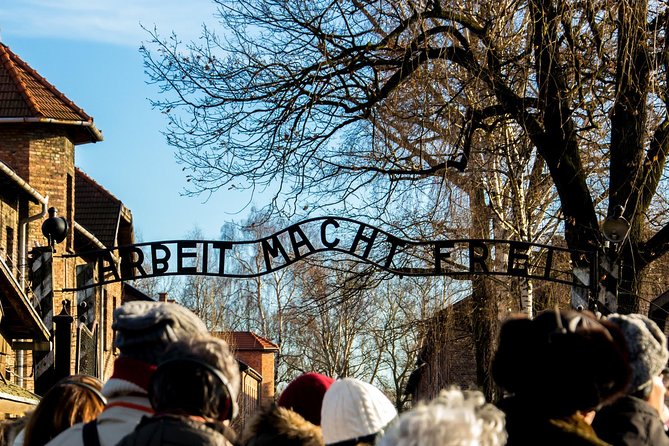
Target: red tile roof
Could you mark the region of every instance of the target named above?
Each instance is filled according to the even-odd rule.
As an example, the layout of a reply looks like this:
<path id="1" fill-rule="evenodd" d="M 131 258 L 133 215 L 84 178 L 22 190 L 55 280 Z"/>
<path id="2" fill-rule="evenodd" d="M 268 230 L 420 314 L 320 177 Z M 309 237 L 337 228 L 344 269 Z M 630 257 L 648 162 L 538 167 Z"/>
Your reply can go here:
<path id="1" fill-rule="evenodd" d="M 90 232 L 107 247 L 111 248 L 116 245 L 117 234 L 123 205 L 121 201 L 78 168 L 75 173 L 75 221 L 81 225 Z"/>
<path id="2" fill-rule="evenodd" d="M 38 122 L 77 126 L 79 131 L 75 132 L 74 143 L 98 142 L 102 140 L 102 136 L 99 130 L 94 126 L 92 117 L 87 114 L 14 53 L 5 45 L 0 42 L 0 122 Z"/>
<path id="3" fill-rule="evenodd" d="M 227 341 L 235 351 L 246 350 L 277 351 L 280 350 L 278 346 L 270 341 L 254 333 L 246 331 L 228 331 L 222 332 L 213 333 L 214 335 Z"/>

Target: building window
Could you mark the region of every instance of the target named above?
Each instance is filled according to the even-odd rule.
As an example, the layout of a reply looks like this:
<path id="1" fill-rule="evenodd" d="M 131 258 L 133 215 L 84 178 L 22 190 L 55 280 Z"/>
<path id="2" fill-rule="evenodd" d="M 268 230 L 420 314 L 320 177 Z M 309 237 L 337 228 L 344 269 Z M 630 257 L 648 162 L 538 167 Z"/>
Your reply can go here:
<path id="1" fill-rule="evenodd" d="M 13 269 L 14 265 L 14 260 L 13 262 L 14 254 L 14 228 L 7 226 L 6 229 L 6 262 L 10 269 Z"/>

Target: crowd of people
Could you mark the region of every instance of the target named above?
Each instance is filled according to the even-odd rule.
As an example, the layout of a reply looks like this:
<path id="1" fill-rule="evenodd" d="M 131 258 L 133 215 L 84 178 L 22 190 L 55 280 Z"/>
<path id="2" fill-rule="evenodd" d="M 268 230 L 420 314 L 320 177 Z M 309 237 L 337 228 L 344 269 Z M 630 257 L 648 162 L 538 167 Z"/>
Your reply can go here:
<path id="1" fill-rule="evenodd" d="M 289 384 L 273 405 L 261 408 L 246 424 L 238 436 L 230 426 L 240 410 L 237 406 L 240 383 L 239 367 L 225 341 L 209 335 L 203 322 L 186 308 L 171 302 L 128 302 L 114 312 L 115 345 L 119 351 L 112 376 L 104 384 L 92 377 L 77 375 L 63 379 L 50 389 L 24 423 L 6 424 L 0 446 L 114 446 L 192 445 L 249 446 L 502 446 L 596 446 L 669 445 L 669 410 L 665 404 L 666 387 L 663 381 L 669 358 L 666 336 L 650 318 L 636 314 L 598 318 L 587 312 L 548 310 L 531 319 L 523 316 L 513 317 L 503 323 L 490 374 L 505 396 L 491 405 L 478 390 L 443 389 L 432 401 L 418 402 L 409 410 L 399 415 L 391 401 L 375 386 L 354 378 L 335 379 L 316 373 L 304 373 Z"/>

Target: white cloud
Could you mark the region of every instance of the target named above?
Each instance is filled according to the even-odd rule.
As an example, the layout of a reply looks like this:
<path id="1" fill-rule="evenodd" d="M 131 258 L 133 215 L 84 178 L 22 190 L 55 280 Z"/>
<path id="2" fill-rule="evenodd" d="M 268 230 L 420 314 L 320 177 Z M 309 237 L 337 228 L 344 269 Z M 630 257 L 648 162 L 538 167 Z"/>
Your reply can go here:
<path id="1" fill-rule="evenodd" d="M 94 41 L 123 45 L 138 46 L 142 40 L 147 40 L 147 33 L 140 28 L 140 23 L 150 29 L 155 25 L 162 34 L 168 34 L 173 30 L 184 40 L 196 39 L 200 34 L 202 23 L 215 24 L 216 7 L 211 0 L 23 0 L 3 0 L 0 10 L 0 35 L 8 35 L 26 37 L 46 37 Z"/>

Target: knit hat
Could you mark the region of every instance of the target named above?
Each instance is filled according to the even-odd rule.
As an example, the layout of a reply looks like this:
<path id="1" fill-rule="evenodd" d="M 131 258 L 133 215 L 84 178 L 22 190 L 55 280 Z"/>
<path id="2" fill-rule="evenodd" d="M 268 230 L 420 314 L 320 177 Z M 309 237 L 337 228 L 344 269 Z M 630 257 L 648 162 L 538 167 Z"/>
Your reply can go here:
<path id="1" fill-rule="evenodd" d="M 354 378 L 344 378 L 333 383 L 324 395 L 321 413 L 321 426 L 325 445 L 334 446 L 354 445 L 361 441 L 374 441 L 365 437 L 372 437 L 383 432 L 384 428 L 397 416 L 397 411 L 388 398 L 378 389 L 372 385 Z"/>
<path id="2" fill-rule="evenodd" d="M 667 362 L 669 358 L 669 352 L 667 348 L 667 339 L 654 321 L 640 314 L 630 314 L 626 315 L 614 314 L 607 317 L 607 320 L 618 326 L 626 342 L 629 354 L 629 361 L 631 369 L 631 378 L 630 389 L 632 393 L 644 387 L 667 366 Z"/>
<path id="3" fill-rule="evenodd" d="M 115 347 L 119 348 L 121 355 L 126 356 L 152 364 L 157 364 L 166 347 L 172 342 L 198 334 L 204 334 L 208 332 L 206 327 L 202 320 L 189 310 L 178 304 L 170 302 L 138 301 L 132 301 L 126 303 L 114 311 L 114 319 L 112 327 L 116 332 Z"/>
<path id="4" fill-rule="evenodd" d="M 324 395 L 335 380 L 324 375 L 312 372 L 308 372 L 301 375 L 292 381 L 281 394 L 278 402 L 278 406 L 288 408 L 299 414 L 306 420 L 313 424 L 317 425 L 321 425 L 321 408 Z"/>

